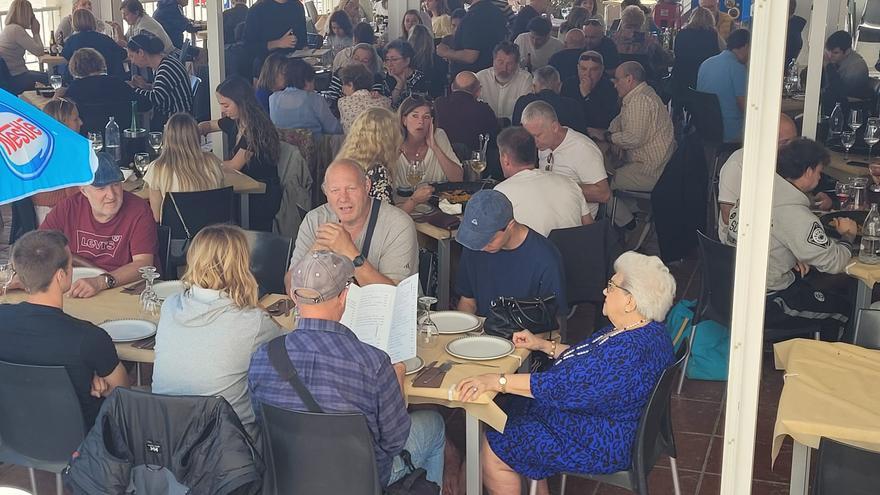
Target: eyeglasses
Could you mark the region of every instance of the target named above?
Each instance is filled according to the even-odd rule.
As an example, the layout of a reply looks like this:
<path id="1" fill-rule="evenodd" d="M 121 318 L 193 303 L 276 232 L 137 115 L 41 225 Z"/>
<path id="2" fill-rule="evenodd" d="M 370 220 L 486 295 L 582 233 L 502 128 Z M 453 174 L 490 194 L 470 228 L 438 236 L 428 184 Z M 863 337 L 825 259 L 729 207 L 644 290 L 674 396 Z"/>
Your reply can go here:
<path id="1" fill-rule="evenodd" d="M 608 293 L 612 293 L 615 289 L 619 289 L 624 291 L 625 292 L 629 293 L 629 291 L 621 286 L 617 284 L 612 280 L 609 280 L 607 283 L 606 289 Z"/>

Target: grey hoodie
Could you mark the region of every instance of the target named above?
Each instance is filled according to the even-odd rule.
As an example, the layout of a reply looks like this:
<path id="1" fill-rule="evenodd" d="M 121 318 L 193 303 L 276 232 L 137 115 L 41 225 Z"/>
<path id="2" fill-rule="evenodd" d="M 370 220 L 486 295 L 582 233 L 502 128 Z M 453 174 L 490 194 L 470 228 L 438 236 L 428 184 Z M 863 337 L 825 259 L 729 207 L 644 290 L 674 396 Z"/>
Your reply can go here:
<path id="1" fill-rule="evenodd" d="M 822 272 L 833 274 L 842 273 L 852 257 L 852 248 L 848 243 L 836 241 L 828 237 L 819 219 L 810 209 L 810 202 L 806 195 L 785 179 L 775 173 L 767 279 L 767 292 L 781 291 L 795 282 L 795 275 L 792 270 L 799 260 Z M 738 202 L 730 212 L 727 244 L 735 245 L 738 227 Z"/>

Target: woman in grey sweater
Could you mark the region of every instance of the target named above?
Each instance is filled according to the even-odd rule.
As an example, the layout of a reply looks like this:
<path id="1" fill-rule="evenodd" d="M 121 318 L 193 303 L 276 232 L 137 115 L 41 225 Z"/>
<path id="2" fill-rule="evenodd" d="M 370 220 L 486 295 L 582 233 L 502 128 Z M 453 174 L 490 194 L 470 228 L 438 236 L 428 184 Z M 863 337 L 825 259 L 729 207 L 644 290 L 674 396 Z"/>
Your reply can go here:
<path id="1" fill-rule="evenodd" d="M 258 304 L 257 283 L 249 269 L 249 253 L 246 239 L 240 228 L 228 225 L 216 225 L 204 228 L 195 236 L 187 252 L 187 270 L 182 279 L 186 288 L 184 292 L 170 296 L 163 304 L 157 331 L 152 391 L 159 394 L 176 395 L 220 395 L 230 403 L 248 432 L 255 441 L 258 430 L 247 387 L 247 374 L 251 356 L 258 346 L 280 335 L 282 330 Z"/>

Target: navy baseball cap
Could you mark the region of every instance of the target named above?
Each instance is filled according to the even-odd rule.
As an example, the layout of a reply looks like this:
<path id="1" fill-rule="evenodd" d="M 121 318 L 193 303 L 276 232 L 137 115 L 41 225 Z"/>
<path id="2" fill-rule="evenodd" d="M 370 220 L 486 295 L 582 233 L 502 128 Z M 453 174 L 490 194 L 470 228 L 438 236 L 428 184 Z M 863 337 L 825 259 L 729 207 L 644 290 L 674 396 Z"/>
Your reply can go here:
<path id="1" fill-rule="evenodd" d="M 474 194 L 467 203 L 461 224 L 456 234 L 456 240 L 466 248 L 476 251 L 482 250 L 493 238 L 498 232 L 504 230 L 514 217 L 512 204 L 504 194 L 493 190 L 481 190 Z"/>
<path id="2" fill-rule="evenodd" d="M 96 155 L 98 159 L 98 166 L 95 172 L 93 181 L 91 185 L 95 187 L 103 187 L 114 183 L 123 182 L 124 178 L 123 174 L 119 167 L 108 153 L 99 151 Z"/>

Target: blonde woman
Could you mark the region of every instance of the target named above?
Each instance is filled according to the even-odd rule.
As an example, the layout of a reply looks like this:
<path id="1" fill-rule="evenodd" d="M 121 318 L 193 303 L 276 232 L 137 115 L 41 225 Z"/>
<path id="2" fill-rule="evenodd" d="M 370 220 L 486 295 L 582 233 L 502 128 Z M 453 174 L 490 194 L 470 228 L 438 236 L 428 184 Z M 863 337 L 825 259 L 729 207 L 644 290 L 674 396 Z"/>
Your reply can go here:
<path id="1" fill-rule="evenodd" d="M 144 181 L 149 187 L 149 201 L 156 223 L 160 222 L 165 194 L 171 192 L 195 192 L 216 189 L 223 186 L 222 162 L 214 154 L 202 151 L 200 145 L 200 137 L 197 123 L 191 115 L 184 113 L 176 113 L 170 117 L 165 126 L 162 151 L 158 158 L 149 167 L 144 177 Z"/>
<path id="2" fill-rule="evenodd" d="M 397 162 L 400 147 L 403 141 L 397 116 L 387 109 L 375 107 L 362 112 L 355 120 L 336 158 L 353 160 L 362 166 L 371 182 L 369 195 L 374 198 L 393 205 L 393 179 L 392 170 Z"/>
<path id="3" fill-rule="evenodd" d="M 40 23 L 36 18 L 31 3 L 27 0 L 13 0 L 9 6 L 4 28 L 0 33 L 0 56 L 5 62 L 11 75 L 11 89 L 17 94 L 34 88 L 36 82 L 48 84 L 48 74 L 27 69 L 24 58 L 26 51 L 38 57 L 44 54 L 44 47 L 40 35 Z M 26 31 L 31 30 L 31 35 Z"/>
<path id="4" fill-rule="evenodd" d="M 247 386 L 247 373 L 251 357 L 257 347 L 281 334 L 281 329 L 258 304 L 258 285 L 249 269 L 249 249 L 244 233 L 239 227 L 228 225 L 215 225 L 203 228 L 194 238 L 187 253 L 187 270 L 182 279 L 186 291 L 168 297 L 162 306 L 156 337 L 152 390 L 156 393 L 174 395 L 220 395 L 228 401 L 253 439 L 258 432 Z"/>
<path id="5" fill-rule="evenodd" d="M 689 87 L 696 87 L 697 73 L 702 62 L 709 58 L 718 54 L 724 47 L 724 42 L 720 40 L 715 27 L 715 19 L 711 11 L 702 7 L 695 9 L 689 21 L 676 36 L 674 47 L 674 61 L 672 71 L 672 82 L 674 90 L 680 92 Z"/>
<path id="6" fill-rule="evenodd" d="M 442 38 L 446 36 L 454 34 L 454 30 L 451 22 L 450 11 L 446 0 L 424 0 L 424 5 L 431 17 L 431 24 L 433 32 L 435 38 Z"/>
<path id="7" fill-rule="evenodd" d="M 79 133 L 81 128 L 82 124 L 76 104 L 67 99 L 61 98 L 57 98 L 48 102 L 43 109 L 44 112 L 63 124 L 74 132 Z M 37 218 L 37 225 L 41 224 L 44 219 L 55 205 L 70 196 L 77 194 L 81 188 L 75 186 L 53 191 L 37 193 L 32 198 Z"/>

